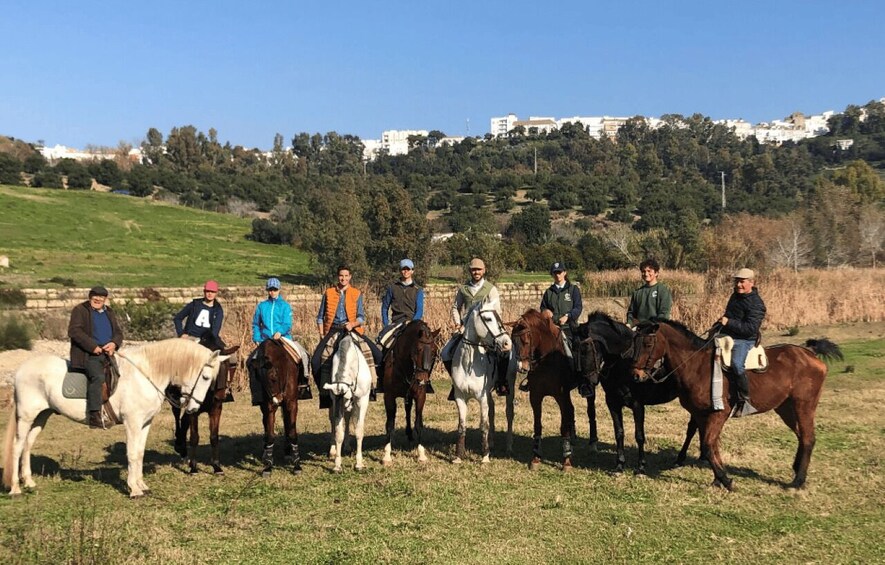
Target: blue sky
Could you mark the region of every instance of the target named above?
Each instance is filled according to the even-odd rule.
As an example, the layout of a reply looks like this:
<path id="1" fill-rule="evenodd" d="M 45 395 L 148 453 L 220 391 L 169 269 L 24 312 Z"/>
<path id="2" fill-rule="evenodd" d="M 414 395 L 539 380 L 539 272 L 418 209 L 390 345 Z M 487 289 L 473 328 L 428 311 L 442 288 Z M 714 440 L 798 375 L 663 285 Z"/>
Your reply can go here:
<path id="1" fill-rule="evenodd" d="M 885 97 L 885 2 L 746 1 L 560 2 L 489 1 L 301 2 L 156 1 L 148 2 L 23 2 L 4 6 L 0 21 L 0 134 L 78 147 L 140 142 L 150 126 L 167 134 L 171 127 L 192 124 L 204 132 L 214 126 L 221 141 L 269 149 L 277 131 L 289 141 L 295 133 L 336 131 L 376 139 L 384 129 L 439 129 L 450 135 L 464 135 L 468 118 L 471 135 L 487 133 L 490 117 L 508 114 L 552 116 L 703 114 L 716 118 L 743 118 L 752 122 L 781 118 L 794 111 L 817 113 Z"/>

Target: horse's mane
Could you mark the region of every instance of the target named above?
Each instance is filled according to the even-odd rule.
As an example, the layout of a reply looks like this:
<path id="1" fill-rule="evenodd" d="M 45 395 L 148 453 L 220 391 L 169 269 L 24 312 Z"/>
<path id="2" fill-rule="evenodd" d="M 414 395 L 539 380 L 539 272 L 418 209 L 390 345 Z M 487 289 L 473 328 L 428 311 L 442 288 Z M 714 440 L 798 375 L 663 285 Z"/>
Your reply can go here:
<path id="1" fill-rule="evenodd" d="M 710 343 L 697 335 L 684 324 L 678 321 L 672 320 L 657 319 L 652 323 L 665 324 L 676 330 L 691 341 L 692 346 L 698 349 L 700 349 L 710 344 Z M 640 327 L 644 327 L 643 323 Z"/>
<path id="2" fill-rule="evenodd" d="M 552 322 L 542 314 L 538 309 L 530 308 L 520 317 L 524 320 L 527 326 L 531 328 L 536 328 L 545 330 L 549 333 L 553 326 Z"/>
<path id="3" fill-rule="evenodd" d="M 150 376 L 157 374 L 166 374 L 172 377 L 171 384 L 180 386 L 185 379 L 197 373 L 204 365 L 208 359 L 209 351 L 204 347 L 187 339 L 174 338 L 160 341 L 148 343 L 123 350 L 122 354 L 128 357 L 139 356 L 142 360 L 139 364 L 140 369 Z"/>
<path id="4" fill-rule="evenodd" d="M 589 337 L 591 332 L 602 339 L 606 344 L 606 348 L 612 351 L 612 347 L 608 344 L 614 345 L 616 350 L 622 350 L 628 347 L 632 343 L 633 333 L 631 329 L 625 324 L 617 321 L 609 315 L 598 310 L 593 312 L 588 316 L 588 320 L 580 326 L 579 335 L 584 338 Z"/>

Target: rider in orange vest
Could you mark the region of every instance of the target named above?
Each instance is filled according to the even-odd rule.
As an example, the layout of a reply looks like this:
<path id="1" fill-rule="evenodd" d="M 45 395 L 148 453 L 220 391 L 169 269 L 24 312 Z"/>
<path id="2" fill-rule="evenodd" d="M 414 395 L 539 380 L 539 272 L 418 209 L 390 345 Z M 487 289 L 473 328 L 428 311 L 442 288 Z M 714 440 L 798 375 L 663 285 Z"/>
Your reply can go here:
<path id="1" fill-rule="evenodd" d="M 314 378 L 321 393 L 321 403 L 323 397 L 323 393 L 320 382 L 322 354 L 329 339 L 341 332 L 353 331 L 359 334 L 368 345 L 372 353 L 376 369 L 376 374 L 382 370 L 381 361 L 381 354 L 374 342 L 366 338 L 364 326 L 366 319 L 364 307 L 363 295 L 360 290 L 350 285 L 352 276 L 350 268 L 342 265 L 337 268 L 338 284 L 329 288 L 324 292 L 317 317 L 317 325 L 321 339 L 313 354 L 311 361 Z M 373 401 L 376 397 L 376 382 L 373 376 L 373 384 L 370 396 Z"/>

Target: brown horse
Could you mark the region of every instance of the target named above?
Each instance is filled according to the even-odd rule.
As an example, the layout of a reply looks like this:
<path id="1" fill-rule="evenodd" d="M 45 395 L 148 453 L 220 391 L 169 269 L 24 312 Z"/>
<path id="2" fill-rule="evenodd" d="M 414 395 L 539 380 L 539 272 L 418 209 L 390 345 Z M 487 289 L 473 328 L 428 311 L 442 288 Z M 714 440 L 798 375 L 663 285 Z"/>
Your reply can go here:
<path id="1" fill-rule="evenodd" d="M 292 473 L 297 474 L 301 473 L 301 467 L 296 426 L 299 391 L 299 377 L 304 369 L 304 360 L 300 363 L 296 363 L 279 340 L 267 339 L 259 345 L 254 356 L 250 362 L 251 367 L 262 390 L 264 399 L 260 404 L 264 428 L 264 445 L 262 459 L 263 466 L 262 476 L 269 477 L 273 468 L 273 454 L 275 438 L 275 417 L 277 408 L 282 406 L 284 430 L 287 441 L 285 449 L 285 462 L 292 465 Z"/>
<path id="2" fill-rule="evenodd" d="M 392 436 L 394 431 L 397 408 L 396 399 L 403 397 L 406 421 L 406 434 L 409 442 L 413 441 L 411 418 L 412 403 L 415 402 L 415 434 L 417 438 L 418 461 L 423 463 L 428 461 L 421 441 L 423 429 L 423 410 L 430 376 L 436 360 L 438 349 L 437 338 L 441 330 L 433 331 L 423 320 L 413 320 L 408 323 L 397 338 L 384 360 L 383 386 L 386 415 L 386 428 L 387 440 L 382 461 L 386 467 L 392 464 L 391 452 Z"/>
<path id="3" fill-rule="evenodd" d="M 732 401 L 728 393 L 729 383 L 723 379 L 724 410 L 713 411 L 711 393 L 713 347 L 678 322 L 663 321 L 640 326 L 634 345 L 634 374 L 640 382 L 648 379 L 654 366 L 663 358 L 672 368 L 656 380 L 671 378 L 676 380 L 680 401 L 698 425 L 701 434 L 702 450 L 708 457 L 714 474 L 713 484 L 733 491 L 733 482 L 724 469 L 719 450 L 719 437 L 725 422 L 731 414 Z M 815 440 L 814 418 L 827 372 L 827 365 L 817 357 L 842 359 L 842 354 L 837 345 L 827 340 L 807 340 L 805 348 L 793 345 L 777 345 L 765 348 L 769 363 L 765 374 L 748 373 L 752 403 L 760 413 L 774 409 L 784 422 L 798 437 L 798 447 L 792 467 L 795 475 L 790 487 L 799 488 L 804 485 Z"/>
<path id="4" fill-rule="evenodd" d="M 574 407 L 569 393 L 576 383 L 572 362 L 565 353 L 561 339 L 561 331 L 553 322 L 549 315 L 545 315 L 534 309 L 529 309 L 514 323 L 511 335 L 515 344 L 519 375 L 527 375 L 529 397 L 534 419 L 533 442 L 533 456 L 528 468 L 535 470 L 541 466 L 542 408 L 543 399 L 548 396 L 553 397 L 559 406 L 561 418 L 560 432 L 563 446 L 562 471 L 571 470 L 572 441 L 575 436 Z M 512 443 L 512 412 L 508 408 L 508 448 Z"/>
<path id="5" fill-rule="evenodd" d="M 175 423 L 175 450 L 182 457 L 188 457 L 190 474 L 197 473 L 196 456 L 196 449 L 199 444 L 198 416 L 202 413 L 209 414 L 209 422 L 211 453 L 211 464 L 216 475 L 223 475 L 223 469 L 220 465 L 219 450 L 219 426 L 224 402 L 227 396 L 228 383 L 236 369 L 236 365 L 227 360 L 221 363 L 215 384 L 208 391 L 197 412 L 193 414 L 186 413 L 182 415 L 180 407 L 173 403 L 172 410 Z M 227 348 L 219 337 L 208 331 L 201 337 L 199 343 L 211 351 L 221 351 L 221 355 L 231 355 L 239 350 L 239 346 Z M 166 392 L 167 398 L 178 398 L 181 394 L 180 387 L 170 386 Z M 190 443 L 188 448 L 187 441 L 188 430 L 190 433 Z"/>

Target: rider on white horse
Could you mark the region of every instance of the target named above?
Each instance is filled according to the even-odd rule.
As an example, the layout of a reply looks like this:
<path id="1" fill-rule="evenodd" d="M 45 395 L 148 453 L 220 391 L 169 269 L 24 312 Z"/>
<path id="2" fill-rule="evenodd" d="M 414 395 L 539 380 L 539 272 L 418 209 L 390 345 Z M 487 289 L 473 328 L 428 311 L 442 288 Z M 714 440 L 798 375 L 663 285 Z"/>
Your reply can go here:
<path id="1" fill-rule="evenodd" d="M 72 309 L 68 332 L 71 343 L 70 358 L 72 368 L 85 371 L 88 379 L 87 404 L 88 421 L 90 428 L 106 428 L 101 414 L 102 400 L 102 385 L 105 379 L 103 364 L 103 358 L 111 358 L 123 343 L 123 335 L 113 310 L 106 305 L 108 290 L 101 286 L 95 286 L 89 291 L 88 300 L 78 305 Z"/>
<path id="2" fill-rule="evenodd" d="M 457 345 L 462 338 L 464 318 L 473 306 L 481 302 L 485 301 L 487 305 L 486 309 L 494 310 L 501 318 L 502 310 L 499 291 L 494 285 L 485 279 L 486 268 L 482 259 L 473 257 L 468 266 L 471 280 L 460 287 L 456 295 L 451 311 L 451 327 L 455 332 L 443 348 L 439 356 L 450 376 L 452 372 L 452 359 Z M 499 378 L 496 387 L 500 392 L 506 391 L 507 383 Z"/>

